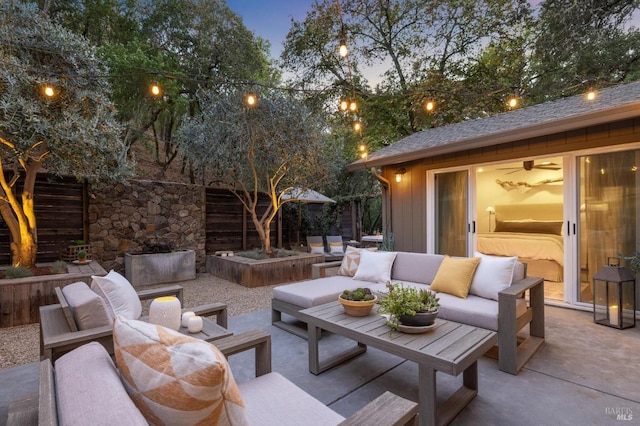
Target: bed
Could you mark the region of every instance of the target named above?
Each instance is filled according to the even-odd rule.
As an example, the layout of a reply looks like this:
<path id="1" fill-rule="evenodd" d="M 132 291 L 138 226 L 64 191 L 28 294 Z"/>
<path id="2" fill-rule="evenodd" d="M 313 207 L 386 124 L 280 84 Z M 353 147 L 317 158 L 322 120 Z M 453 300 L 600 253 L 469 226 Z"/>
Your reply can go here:
<path id="1" fill-rule="evenodd" d="M 518 256 L 520 261 L 527 263 L 527 274 L 531 276 L 539 276 L 549 281 L 559 282 L 563 281 L 564 259 L 563 232 L 563 204 L 516 204 L 512 205 L 495 205 L 495 226 L 493 232 L 487 233 L 478 233 L 477 238 L 477 251 L 485 254 L 501 256 Z"/>

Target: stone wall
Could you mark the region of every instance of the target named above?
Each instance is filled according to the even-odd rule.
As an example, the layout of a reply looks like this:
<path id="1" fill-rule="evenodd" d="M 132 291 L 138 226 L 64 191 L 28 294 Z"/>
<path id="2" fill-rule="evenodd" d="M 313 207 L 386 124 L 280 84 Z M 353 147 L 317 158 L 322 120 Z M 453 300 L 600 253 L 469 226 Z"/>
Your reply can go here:
<path id="1" fill-rule="evenodd" d="M 141 251 L 146 242 L 170 242 L 175 249 L 193 249 L 196 253 L 196 268 L 198 272 L 205 272 L 206 255 L 205 250 L 206 234 L 205 211 L 205 189 L 201 186 L 175 183 L 134 180 L 124 184 L 118 184 L 103 189 L 89 188 L 89 238 L 94 256 L 107 271 L 113 269 L 124 274 L 124 253 Z"/>

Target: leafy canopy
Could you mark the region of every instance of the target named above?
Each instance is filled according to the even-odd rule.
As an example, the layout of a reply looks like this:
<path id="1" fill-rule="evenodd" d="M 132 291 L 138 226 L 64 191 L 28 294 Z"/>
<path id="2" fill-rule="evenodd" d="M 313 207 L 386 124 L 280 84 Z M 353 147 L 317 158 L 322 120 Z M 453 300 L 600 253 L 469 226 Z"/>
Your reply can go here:
<path id="1" fill-rule="evenodd" d="M 129 174 L 125 148 L 120 138 L 121 128 L 117 120 L 115 107 L 110 100 L 109 80 L 100 77 L 107 73 L 95 55 L 94 49 L 82 38 L 49 21 L 34 9 L 10 2 L 0 4 L 0 146 L 3 166 L 25 168 L 35 161 L 50 172 L 89 178 L 95 181 L 118 178 Z M 55 95 L 47 98 L 41 90 L 46 82 L 54 87 Z"/>

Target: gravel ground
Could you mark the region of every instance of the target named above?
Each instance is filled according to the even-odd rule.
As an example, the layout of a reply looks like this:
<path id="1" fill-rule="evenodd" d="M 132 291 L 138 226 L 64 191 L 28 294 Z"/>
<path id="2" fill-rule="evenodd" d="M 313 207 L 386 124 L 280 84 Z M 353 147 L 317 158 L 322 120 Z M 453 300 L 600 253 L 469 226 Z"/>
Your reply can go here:
<path id="1" fill-rule="evenodd" d="M 252 288 L 248 288 L 222 279 L 209 274 L 199 274 L 195 280 L 175 283 L 184 286 L 184 306 L 189 307 L 216 302 L 223 302 L 227 304 L 228 315 L 232 316 L 263 309 L 270 308 L 272 289 L 277 285 Z M 31 324 L 7 328 L 0 328 L 0 370 L 34 362 L 39 360 L 39 324 Z M 144 288 L 162 287 L 171 284 L 163 284 Z M 145 301 L 142 306 L 146 308 L 151 301 Z"/>

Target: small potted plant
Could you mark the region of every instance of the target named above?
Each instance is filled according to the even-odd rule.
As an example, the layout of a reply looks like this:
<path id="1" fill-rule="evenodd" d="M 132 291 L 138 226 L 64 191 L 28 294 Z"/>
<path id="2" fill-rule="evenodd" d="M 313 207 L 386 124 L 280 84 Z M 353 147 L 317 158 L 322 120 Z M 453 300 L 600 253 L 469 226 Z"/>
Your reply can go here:
<path id="1" fill-rule="evenodd" d="M 388 325 L 395 329 L 398 329 L 399 324 L 415 327 L 422 327 L 432 325 L 436 318 L 439 307 L 439 300 L 434 292 L 429 290 L 419 289 L 412 287 L 406 287 L 401 283 L 392 284 L 387 284 L 388 291 L 385 296 L 379 302 L 380 307 L 378 313 L 383 313 L 390 314 Z"/>
<path id="2" fill-rule="evenodd" d="M 354 290 L 344 290 L 339 296 L 340 303 L 342 304 L 346 314 L 352 316 L 367 316 L 377 301 L 377 296 L 374 295 L 369 288 L 358 288 Z"/>
<path id="3" fill-rule="evenodd" d="M 83 250 L 79 250 L 77 254 L 79 264 L 80 263 L 85 263 L 87 260 L 87 251 Z"/>

